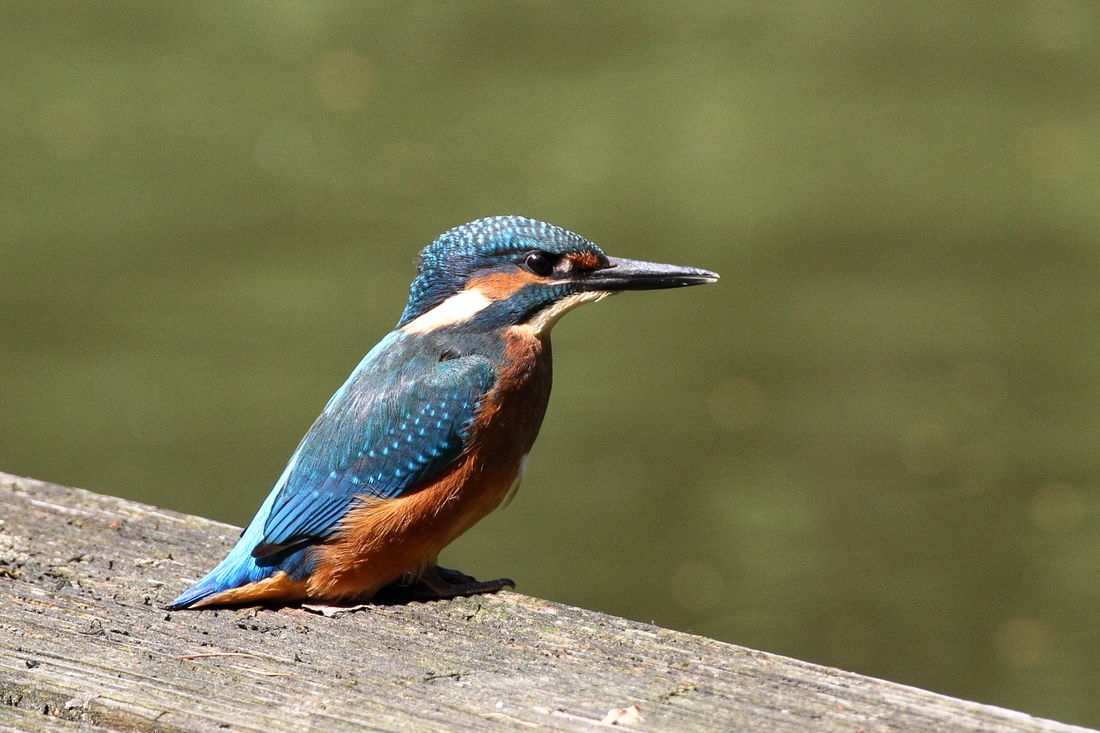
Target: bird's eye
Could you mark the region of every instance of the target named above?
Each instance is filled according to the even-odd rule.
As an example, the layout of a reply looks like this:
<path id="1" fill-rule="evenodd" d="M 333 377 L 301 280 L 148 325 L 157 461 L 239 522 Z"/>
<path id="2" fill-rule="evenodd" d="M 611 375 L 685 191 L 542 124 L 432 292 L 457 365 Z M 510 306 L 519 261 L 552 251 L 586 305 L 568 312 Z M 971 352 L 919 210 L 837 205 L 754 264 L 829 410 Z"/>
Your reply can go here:
<path id="1" fill-rule="evenodd" d="M 528 253 L 525 257 L 524 262 L 525 267 L 536 275 L 545 276 L 549 275 L 553 270 L 555 263 L 555 258 L 549 253 L 540 250 L 536 250 Z"/>

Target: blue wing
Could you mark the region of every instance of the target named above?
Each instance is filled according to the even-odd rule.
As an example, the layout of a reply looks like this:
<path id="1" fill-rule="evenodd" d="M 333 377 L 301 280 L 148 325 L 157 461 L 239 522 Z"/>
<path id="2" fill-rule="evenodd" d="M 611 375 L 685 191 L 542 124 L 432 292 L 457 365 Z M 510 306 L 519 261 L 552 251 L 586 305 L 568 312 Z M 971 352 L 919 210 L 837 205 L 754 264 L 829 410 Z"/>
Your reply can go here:
<path id="1" fill-rule="evenodd" d="M 263 540 L 252 549 L 253 557 L 259 558 L 331 535 L 357 495 L 393 499 L 446 467 L 463 451 L 479 402 L 496 380 L 491 362 L 483 356 L 468 356 L 441 361 L 437 350 L 425 349 L 415 340 L 407 342 L 404 334 L 394 333 L 378 344 L 332 398 L 295 451 L 263 527 Z"/>

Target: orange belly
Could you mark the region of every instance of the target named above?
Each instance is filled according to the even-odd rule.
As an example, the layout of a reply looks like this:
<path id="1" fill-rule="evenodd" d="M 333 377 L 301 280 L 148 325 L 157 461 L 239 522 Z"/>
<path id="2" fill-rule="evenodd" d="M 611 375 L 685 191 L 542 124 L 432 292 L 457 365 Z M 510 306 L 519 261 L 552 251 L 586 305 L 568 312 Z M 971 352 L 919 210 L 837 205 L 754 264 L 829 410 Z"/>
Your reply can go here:
<path id="1" fill-rule="evenodd" d="M 261 581 L 217 593 L 192 607 L 268 602 L 369 600 L 378 590 L 408 573 L 413 576 L 435 565 L 437 556 L 442 549 L 501 503 L 517 480 L 523 461 L 538 433 L 549 396 L 551 381 L 550 341 L 515 329 L 505 335 L 508 368 L 501 370 L 494 388 L 483 398 L 472 425 L 465 452 L 440 474 L 394 499 L 360 498 L 341 519 L 337 534 L 313 549 L 314 570 L 306 580 L 293 580 L 282 570 Z"/>
<path id="2" fill-rule="evenodd" d="M 523 458 L 530 449 L 541 424 L 550 391 L 551 373 L 549 341 L 521 334 L 508 335 L 506 353 L 510 367 L 499 374 L 497 384 L 483 399 L 471 429 L 466 452 L 442 473 L 398 498 L 381 500 L 364 498 L 343 517 L 339 534 L 314 550 L 316 565 L 304 588 L 307 597 L 318 600 L 341 600 L 367 598 L 386 585 L 407 573 L 415 575 L 435 565 L 439 551 L 499 505 L 517 480 Z"/>

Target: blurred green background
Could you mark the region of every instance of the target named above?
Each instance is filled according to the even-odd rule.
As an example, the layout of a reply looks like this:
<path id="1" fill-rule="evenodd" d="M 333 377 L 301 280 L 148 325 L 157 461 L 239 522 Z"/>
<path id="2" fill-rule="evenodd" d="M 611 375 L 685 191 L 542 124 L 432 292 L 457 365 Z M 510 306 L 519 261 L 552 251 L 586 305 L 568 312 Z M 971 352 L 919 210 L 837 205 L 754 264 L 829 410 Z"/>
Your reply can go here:
<path id="1" fill-rule="evenodd" d="M 556 328 L 556 392 L 518 500 L 479 525 L 444 554 L 445 562 L 483 577 L 514 576 L 524 592 L 1076 723 L 1100 725 L 1100 488 L 1100 5 L 1083 1 L 895 4 L 849 1 L 803 3 L 7 2 L 0 7 L 0 468 L 241 524 L 248 520 L 325 400 L 401 312 L 418 249 L 448 227 L 485 215 L 517 212 L 582 232 L 613 254 L 709 267 L 724 274 L 718 286 L 627 295 L 572 313 Z"/>

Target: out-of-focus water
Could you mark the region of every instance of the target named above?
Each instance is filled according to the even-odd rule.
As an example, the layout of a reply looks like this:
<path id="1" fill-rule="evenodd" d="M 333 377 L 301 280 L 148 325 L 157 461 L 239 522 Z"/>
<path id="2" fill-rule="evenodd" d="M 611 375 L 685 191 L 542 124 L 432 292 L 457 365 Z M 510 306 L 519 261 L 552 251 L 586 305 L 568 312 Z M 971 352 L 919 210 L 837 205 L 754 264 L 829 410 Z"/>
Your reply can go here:
<path id="1" fill-rule="evenodd" d="M 0 13 L 0 415 L 0 468 L 243 524 L 330 393 L 401 312 L 418 249 L 447 227 L 484 215 L 518 212 L 572 228 L 620 255 L 718 269 L 720 284 L 676 292 L 631 293 L 569 315 L 556 329 L 556 394 L 518 499 L 455 543 L 443 560 L 480 576 L 514 576 L 521 591 L 1072 722 L 1100 725 L 1100 489 L 1100 11 L 1089 3 L 468 3 L 7 4 Z"/>

